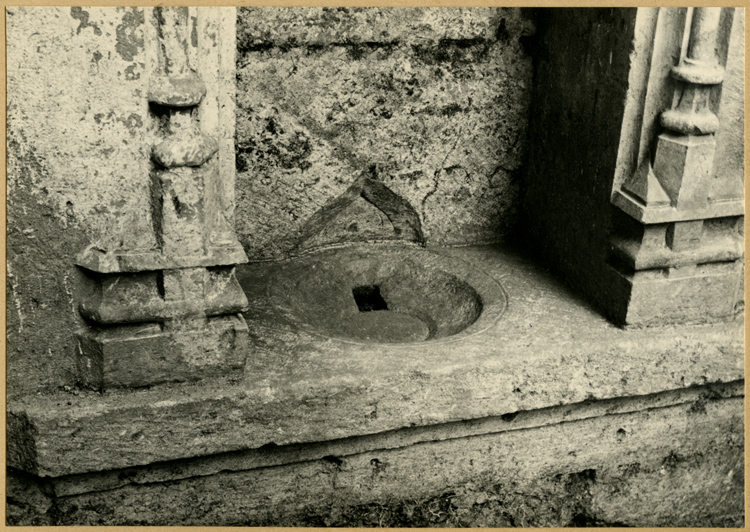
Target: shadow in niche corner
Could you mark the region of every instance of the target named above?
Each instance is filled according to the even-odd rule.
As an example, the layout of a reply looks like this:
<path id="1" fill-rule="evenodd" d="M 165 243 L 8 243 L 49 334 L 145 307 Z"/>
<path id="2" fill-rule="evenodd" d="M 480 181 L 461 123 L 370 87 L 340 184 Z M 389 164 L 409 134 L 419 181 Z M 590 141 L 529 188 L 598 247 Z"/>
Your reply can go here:
<path id="1" fill-rule="evenodd" d="M 380 181 L 362 175 L 342 194 L 325 205 L 310 218 L 301 229 L 301 236 L 295 249 L 299 252 L 307 251 L 316 248 L 349 242 L 404 241 L 425 245 L 420 219 L 416 211 L 408 201 L 395 193 Z"/>

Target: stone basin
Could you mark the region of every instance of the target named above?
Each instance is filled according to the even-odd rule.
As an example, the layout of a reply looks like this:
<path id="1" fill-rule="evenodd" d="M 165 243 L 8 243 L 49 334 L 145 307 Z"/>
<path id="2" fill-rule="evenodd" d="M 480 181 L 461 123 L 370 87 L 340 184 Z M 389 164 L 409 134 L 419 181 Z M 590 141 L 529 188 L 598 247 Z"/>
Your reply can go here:
<path id="1" fill-rule="evenodd" d="M 352 342 L 393 344 L 426 342 L 461 338 L 482 331 L 501 317 L 507 305 L 507 296 L 500 283 L 485 273 L 456 258 L 438 255 L 418 246 L 375 244 L 364 244 L 323 250 L 285 262 L 278 266 L 267 287 L 268 300 L 280 319 L 292 322 L 310 333 Z"/>

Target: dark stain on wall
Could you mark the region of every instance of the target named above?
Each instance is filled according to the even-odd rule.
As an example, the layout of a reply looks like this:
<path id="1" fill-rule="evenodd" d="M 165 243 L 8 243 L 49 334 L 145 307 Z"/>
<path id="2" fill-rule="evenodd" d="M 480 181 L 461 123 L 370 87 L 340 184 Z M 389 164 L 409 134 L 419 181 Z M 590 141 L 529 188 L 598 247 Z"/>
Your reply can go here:
<path id="1" fill-rule="evenodd" d="M 75 19 L 79 20 L 79 25 L 76 31 L 76 35 L 80 34 L 82 30 L 88 27 L 92 28 L 95 35 L 100 36 L 102 35 L 101 29 L 95 24 L 89 22 L 90 14 L 86 11 L 79 7 L 71 7 L 70 12 L 71 16 Z"/>
<path id="2" fill-rule="evenodd" d="M 126 8 L 126 11 L 122 18 L 122 23 L 117 26 L 116 31 L 116 52 L 126 61 L 132 61 L 144 47 L 143 35 L 144 13 L 142 9 L 133 7 L 134 8 Z"/>
<path id="3" fill-rule="evenodd" d="M 87 244 L 89 239 L 77 225 L 74 204 L 67 202 L 65 224 L 53 208 L 44 203 L 44 198 L 35 196 L 24 187 L 10 184 L 7 205 L 7 306 L 6 310 L 7 344 L 7 394 L 11 397 L 74 384 L 74 357 L 76 346 L 72 333 L 83 324 L 74 303 L 80 282 L 80 273 L 73 264 L 75 254 Z M 25 140 L 10 136 L 8 140 L 9 158 L 14 158 L 18 166 L 17 181 L 29 183 L 46 173 L 44 162 L 38 158 Z M 27 148 L 21 149 L 22 142 Z"/>

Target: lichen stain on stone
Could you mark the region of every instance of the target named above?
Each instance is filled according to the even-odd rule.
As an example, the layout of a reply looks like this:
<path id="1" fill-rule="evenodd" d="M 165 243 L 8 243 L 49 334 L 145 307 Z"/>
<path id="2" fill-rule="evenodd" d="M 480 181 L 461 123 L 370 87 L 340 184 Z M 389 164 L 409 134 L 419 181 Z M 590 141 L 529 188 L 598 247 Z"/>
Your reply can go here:
<path id="1" fill-rule="evenodd" d="M 138 53 L 144 46 L 144 41 L 141 31 L 141 27 L 145 21 L 143 10 L 138 8 L 131 8 L 131 10 L 126 12 L 122 19 L 122 23 L 117 26 L 116 31 L 116 51 L 125 61 L 132 61 Z"/>
<path id="2" fill-rule="evenodd" d="M 132 113 L 126 117 L 116 116 L 114 111 L 110 111 L 108 114 L 99 113 L 95 114 L 93 118 L 96 124 L 105 125 L 113 122 L 118 122 L 122 124 L 127 128 L 130 135 L 134 136 L 138 133 L 137 130 L 143 127 L 143 120 L 141 116 L 135 113 Z"/>
<path id="3" fill-rule="evenodd" d="M 130 81 L 137 80 L 141 77 L 139 72 L 135 72 L 135 70 L 139 65 L 138 63 L 134 63 L 125 69 L 125 79 Z"/>
<path id="4" fill-rule="evenodd" d="M 95 35 L 100 36 L 102 35 L 101 29 L 97 25 L 93 23 L 89 23 L 89 13 L 80 7 L 71 7 L 70 11 L 71 17 L 75 19 L 80 21 L 77 29 L 76 30 L 76 35 L 79 35 L 84 28 L 91 27 L 93 30 Z"/>
<path id="5" fill-rule="evenodd" d="M 172 201 L 175 213 L 179 219 L 191 220 L 195 219 L 198 214 L 198 211 L 195 205 L 194 205 L 180 201 L 177 196 L 173 196 Z"/>
<path id="6" fill-rule="evenodd" d="M 135 130 L 143 126 L 143 122 L 141 116 L 134 113 L 131 113 L 126 119 L 118 118 L 118 121 L 124 124 L 128 129 L 131 135 L 135 135 L 136 131 Z"/>
<path id="7" fill-rule="evenodd" d="M 197 19 L 194 15 L 192 18 L 191 16 L 191 24 L 192 28 L 191 33 L 191 45 L 195 48 L 197 48 L 198 44 L 197 27 Z"/>

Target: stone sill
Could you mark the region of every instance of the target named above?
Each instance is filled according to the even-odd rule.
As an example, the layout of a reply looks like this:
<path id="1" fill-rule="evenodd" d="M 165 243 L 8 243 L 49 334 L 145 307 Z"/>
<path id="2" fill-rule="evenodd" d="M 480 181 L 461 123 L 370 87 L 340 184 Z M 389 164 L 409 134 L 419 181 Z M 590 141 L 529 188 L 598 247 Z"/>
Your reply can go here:
<path id="1" fill-rule="evenodd" d="M 246 315 L 253 339 L 243 380 L 164 385 L 142 390 L 97 393 L 73 390 L 21 398 L 8 404 L 8 465 L 46 478 L 122 468 L 278 445 L 320 442 L 379 433 L 407 427 L 426 427 L 597 400 L 644 396 L 711 383 L 741 381 L 744 377 L 743 321 L 714 324 L 623 330 L 613 326 L 530 260 L 511 250 L 488 246 L 430 250 L 462 259 L 501 281 L 508 295 L 508 307 L 502 318 L 487 330 L 461 339 L 393 346 L 364 345 L 320 337 L 277 322 L 264 303 L 264 280 L 274 266 L 260 263 L 237 268 L 242 286 L 256 287 L 247 293 L 251 307 Z"/>

